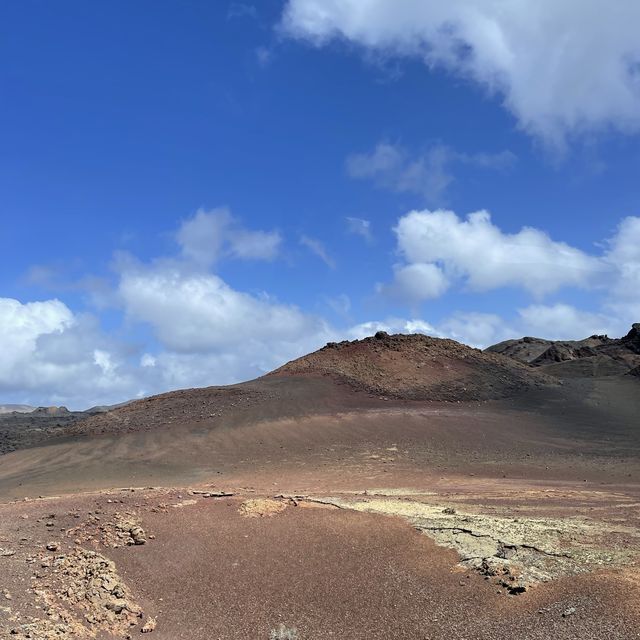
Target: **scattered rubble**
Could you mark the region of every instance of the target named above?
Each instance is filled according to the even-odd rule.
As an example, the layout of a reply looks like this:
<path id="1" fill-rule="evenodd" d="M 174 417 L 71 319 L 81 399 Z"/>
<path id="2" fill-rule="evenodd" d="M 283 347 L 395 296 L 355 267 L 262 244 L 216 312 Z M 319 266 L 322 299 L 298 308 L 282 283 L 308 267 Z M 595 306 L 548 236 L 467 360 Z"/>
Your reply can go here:
<path id="1" fill-rule="evenodd" d="M 64 638 L 83 640 L 94 638 L 103 632 L 125 638 L 131 628 L 139 624 L 143 614 L 126 585 L 117 572 L 114 563 L 96 552 L 76 547 L 71 553 L 60 553 L 52 557 L 43 554 L 38 557 L 39 569 L 34 573 L 32 591 L 40 604 L 36 608 L 41 609 L 47 618 L 39 618 L 14 614 L 12 618 L 15 623 L 9 630 L 10 637 L 18 639 L 49 640 Z"/>
<path id="2" fill-rule="evenodd" d="M 102 520 L 96 513 L 90 514 L 88 519 L 80 525 L 69 530 L 66 534 L 72 538 L 76 544 L 82 544 L 88 542 L 96 542 L 106 547 L 115 548 L 122 546 L 142 545 L 146 543 L 148 539 L 152 539 L 141 526 L 135 513 L 127 512 L 115 512 L 110 520 Z"/>

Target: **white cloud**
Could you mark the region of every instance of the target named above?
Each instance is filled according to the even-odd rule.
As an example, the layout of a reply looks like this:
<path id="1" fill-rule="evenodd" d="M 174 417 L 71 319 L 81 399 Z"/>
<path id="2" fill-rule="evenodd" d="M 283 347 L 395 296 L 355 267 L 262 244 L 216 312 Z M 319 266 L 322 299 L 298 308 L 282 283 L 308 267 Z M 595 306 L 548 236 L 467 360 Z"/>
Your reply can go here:
<path id="1" fill-rule="evenodd" d="M 542 231 L 526 227 L 513 234 L 506 234 L 491 222 L 490 214 L 485 211 L 474 212 L 462 220 L 454 212 L 444 210 L 411 212 L 401 218 L 395 228 L 399 250 L 409 265 L 418 264 L 437 264 L 448 278 L 462 280 L 470 290 L 483 291 L 508 286 L 521 287 L 538 297 L 567 286 L 590 288 L 606 269 L 600 260 L 562 242 L 555 241 Z"/>
<path id="2" fill-rule="evenodd" d="M 241 259 L 273 260 L 278 254 L 282 239 L 277 231 L 248 230 L 241 226 L 238 220 L 233 217 L 228 208 L 219 208 L 209 211 L 200 209 L 190 218 L 184 221 L 176 234 L 176 238 L 185 258 L 201 266 L 210 266 L 223 257 L 229 257 Z"/>
<path id="3" fill-rule="evenodd" d="M 35 352 L 38 337 L 49 334 L 60 334 L 73 325 L 74 317 L 70 310 L 59 300 L 53 300 L 23 304 L 17 300 L 6 298 L 0 298 L 0 336 L 2 356 L 0 360 L 0 379 L 7 383 L 18 373 L 21 366 Z"/>
<path id="4" fill-rule="evenodd" d="M 633 303 L 637 305 L 637 315 L 640 315 L 640 217 L 626 217 L 619 225 L 614 236 L 609 240 L 605 258 L 606 262 L 612 266 L 617 272 L 617 278 L 612 292 L 613 300 L 625 304 Z"/>
<path id="5" fill-rule="evenodd" d="M 347 172 L 351 177 L 372 179 L 381 187 L 400 193 L 415 193 L 422 196 L 428 202 L 440 202 L 444 196 L 447 189 L 455 179 L 454 172 L 456 166 L 467 165 L 483 169 L 503 170 L 513 166 L 517 157 L 510 151 L 470 154 L 459 152 L 445 145 L 434 145 L 422 154 L 411 156 L 407 150 L 400 146 L 387 143 L 379 143 L 372 152 L 353 154 L 346 159 Z"/>
<path id="6" fill-rule="evenodd" d="M 439 330 L 448 337 L 468 345 L 479 348 L 485 348 L 500 341 L 518 336 L 499 315 L 486 313 L 469 312 L 467 313 L 457 313 L 443 321 L 439 326 Z"/>
<path id="7" fill-rule="evenodd" d="M 443 68 L 476 82 L 489 92 L 502 96 L 505 107 L 512 112 L 523 129 L 553 144 L 562 144 L 565 135 L 612 128 L 625 132 L 637 132 L 640 128 L 640 40 L 636 31 L 640 20 L 640 4 L 635 0 L 619 0 L 613 4 L 595 0 L 541 0 L 529 3 L 514 0 L 330 0 L 289 0 L 283 13 L 282 27 L 289 35 L 310 41 L 319 46 L 337 38 L 348 40 L 378 54 L 422 59 L 429 68 Z"/>
<path id="8" fill-rule="evenodd" d="M 222 349 L 233 350 L 237 345 L 262 341 L 278 341 L 293 342 L 299 340 L 305 335 L 317 331 L 321 326 L 311 317 L 304 314 L 296 307 L 275 302 L 267 296 L 257 297 L 233 289 L 216 275 L 204 272 L 190 272 L 178 263 L 165 262 L 150 265 L 128 264 L 120 274 L 119 291 L 124 309 L 130 319 L 147 324 L 152 327 L 158 339 L 165 348 L 178 353 L 195 353 Z"/>
<path id="9" fill-rule="evenodd" d="M 155 367 L 157 363 L 156 358 L 152 355 L 148 353 L 144 353 L 140 360 L 140 367 Z"/>
<path id="10" fill-rule="evenodd" d="M 336 268 L 335 260 L 330 256 L 322 242 L 306 235 L 302 235 L 300 238 L 300 244 L 310 250 L 315 255 L 321 259 L 329 268 L 334 269 Z"/>
<path id="11" fill-rule="evenodd" d="M 124 312 L 127 342 L 117 341 L 103 331 L 92 316 L 75 314 L 64 304 L 56 300 L 23 304 L 15 300 L 0 299 L 0 348 L 3 352 L 0 368 L 0 395 L 27 403 L 66 404 L 83 409 L 92 404 L 109 404 L 178 387 L 238 382 L 258 376 L 292 358 L 319 347 L 335 335 L 322 319 L 303 312 L 293 305 L 279 303 L 266 294 L 253 295 L 234 289 L 209 270 L 214 261 L 224 255 L 268 259 L 279 242 L 272 234 L 242 229 L 227 211 L 213 212 L 200 212 L 181 226 L 177 234 L 181 257 L 157 259 L 145 265 L 127 254 L 117 254 L 114 267 L 118 281 L 110 294 L 116 308 Z M 136 326 L 149 327 L 156 340 L 140 339 Z"/>
<path id="12" fill-rule="evenodd" d="M 372 242 L 373 238 L 370 221 L 365 219 L 354 217 L 346 217 L 347 229 L 349 233 L 360 236 L 367 242 Z"/>
<path id="13" fill-rule="evenodd" d="M 449 282 L 442 270 L 436 264 L 426 263 L 414 263 L 402 266 L 397 266 L 394 270 L 394 280 L 391 285 L 378 285 L 379 292 L 413 303 L 417 303 L 442 296 L 448 288 Z"/>
<path id="14" fill-rule="evenodd" d="M 55 299 L 24 304 L 14 299 L 0 298 L 0 350 L 3 355 L 0 361 L 0 392 L 9 399 L 17 398 L 28 404 L 68 404 L 77 409 L 100 403 L 106 398 L 112 399 L 128 397 L 136 387 L 136 379 L 124 364 L 124 355 L 120 345 L 104 336 L 93 317 L 74 314 L 65 304 Z"/>
<path id="15" fill-rule="evenodd" d="M 439 322 L 433 329 L 436 335 L 447 337 L 478 348 L 484 348 L 502 341 L 528 335 L 553 340 L 578 340 L 596 334 L 607 334 L 611 336 L 619 336 L 628 332 L 629 324 L 607 314 L 582 310 L 564 303 L 556 303 L 551 305 L 535 304 L 518 309 L 513 320 L 508 320 L 497 314 L 473 312 L 458 312 Z"/>
<path id="16" fill-rule="evenodd" d="M 559 303 L 552 305 L 531 305 L 518 311 L 522 325 L 526 334 L 557 340 L 572 340 L 579 339 L 596 334 L 621 335 L 627 331 L 629 326 L 601 313 L 596 313 L 584 311 L 567 304 Z"/>

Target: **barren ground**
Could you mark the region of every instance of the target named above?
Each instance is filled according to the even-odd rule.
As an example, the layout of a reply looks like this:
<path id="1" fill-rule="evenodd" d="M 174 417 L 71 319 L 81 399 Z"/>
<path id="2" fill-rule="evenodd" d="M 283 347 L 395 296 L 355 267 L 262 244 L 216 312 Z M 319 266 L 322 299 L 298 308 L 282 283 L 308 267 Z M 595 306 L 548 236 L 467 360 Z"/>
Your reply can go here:
<path id="1" fill-rule="evenodd" d="M 84 431 L 0 456 L 0 630 L 9 638 L 127 638 L 148 629 L 151 638 L 202 640 L 242 638 L 457 639 L 528 638 L 623 639 L 640 637 L 640 396 L 636 378 L 575 380 L 554 387 L 529 389 L 518 397 L 457 403 L 407 400 L 360 391 L 325 377 L 272 376 L 225 392 L 218 389 L 172 394 L 89 421 Z"/>

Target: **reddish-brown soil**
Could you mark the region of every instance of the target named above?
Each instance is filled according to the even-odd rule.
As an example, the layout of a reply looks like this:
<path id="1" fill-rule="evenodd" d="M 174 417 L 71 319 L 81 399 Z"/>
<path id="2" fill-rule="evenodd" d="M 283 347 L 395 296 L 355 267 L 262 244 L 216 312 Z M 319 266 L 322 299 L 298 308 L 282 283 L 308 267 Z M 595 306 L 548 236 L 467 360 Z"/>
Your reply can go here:
<path id="1" fill-rule="evenodd" d="M 19 630 L 24 622 L 43 615 L 42 602 L 34 593 L 65 585 L 65 577 L 47 565 L 52 558 L 70 556 L 75 548 L 94 550 L 115 563 L 118 581 L 126 586 L 131 607 L 142 612 L 128 632 L 136 635 L 150 617 L 158 622 L 151 638 L 170 640 L 267 638 L 282 625 L 300 639 L 319 640 L 329 637 L 357 639 L 411 638 L 488 640 L 518 637 L 531 639 L 622 640 L 640 637 L 640 582 L 630 569 L 602 569 L 541 585 L 517 597 L 479 574 L 459 567 L 457 553 L 439 546 L 400 519 L 329 508 L 307 502 L 287 502 L 287 508 L 265 517 L 245 517 L 241 508 L 243 497 L 208 498 L 182 491 L 128 490 L 101 494 L 71 496 L 62 499 L 0 505 L 0 541 L 10 540 L 14 555 L 1 558 L 0 591 L 12 598 L 0 604 L 0 628 Z M 115 514 L 134 514 L 149 540 L 143 545 L 114 544 L 104 533 Z M 582 510 L 598 508 L 612 518 L 618 505 L 592 493 L 585 495 Z M 515 492 L 501 499 L 522 508 L 530 497 Z M 122 638 L 127 636 L 101 627 L 100 638 Z M 79 617 L 87 635 L 61 637 L 89 637 L 92 626 Z M 51 539 L 59 543 L 55 553 L 45 550 Z M 499 503 L 495 485 L 490 495 L 494 505 Z M 56 601 L 69 608 L 64 593 Z M 29 558 L 38 554 L 38 562 L 30 565 Z"/>
<path id="2" fill-rule="evenodd" d="M 640 390 L 637 377 L 578 378 L 552 384 L 523 365 L 463 347 L 384 337 L 328 348 L 261 379 L 232 387 L 179 391 L 139 401 L 64 428 L 40 446 L 21 449 L 0 457 L 0 630 L 19 638 L 30 623 L 43 625 L 33 638 L 125 638 L 123 618 L 107 613 L 99 590 L 88 610 L 67 597 L 69 564 L 77 576 L 86 552 L 97 552 L 118 576 L 99 579 L 124 585 L 144 614 L 135 618 L 130 635 L 155 620 L 151 639 L 337 638 L 484 639 L 500 638 L 627 639 L 640 637 L 640 517 Z M 515 529 L 545 519 L 582 523 L 566 542 L 580 544 L 580 572 L 539 582 L 517 597 L 492 577 L 461 566 L 456 551 L 435 544 L 429 534 L 417 531 L 407 518 L 328 507 L 323 503 L 379 493 L 391 501 L 391 511 L 413 499 L 435 507 L 513 519 Z M 66 609 L 77 634 L 44 635 L 60 606 Z M 123 545 L 135 525 L 146 531 L 146 544 Z M 451 400 L 450 392 L 471 389 L 466 401 Z M 228 498 L 203 497 L 202 490 L 234 493 Z M 54 552 L 45 550 L 51 540 L 59 546 Z"/>
<path id="3" fill-rule="evenodd" d="M 322 349 L 287 364 L 268 375 L 275 376 L 310 375 L 315 376 L 327 376 L 345 382 L 355 389 L 402 399 L 441 401 L 484 400 L 509 396 L 519 392 L 554 384 L 554 380 L 516 361 L 472 348 L 454 341 L 434 338 L 422 335 L 390 335 L 379 331 L 375 336 L 349 342 L 330 343 Z"/>

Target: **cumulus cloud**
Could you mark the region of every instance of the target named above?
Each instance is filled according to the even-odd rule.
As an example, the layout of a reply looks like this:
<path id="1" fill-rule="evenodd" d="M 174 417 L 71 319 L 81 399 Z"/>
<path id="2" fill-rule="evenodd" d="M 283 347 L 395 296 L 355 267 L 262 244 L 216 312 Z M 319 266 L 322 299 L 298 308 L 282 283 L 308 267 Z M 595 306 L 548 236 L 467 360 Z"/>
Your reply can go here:
<path id="1" fill-rule="evenodd" d="M 175 388 L 233 383 L 259 376 L 291 359 L 318 348 L 338 335 L 321 318 L 304 313 L 295 306 L 279 303 L 266 295 L 256 296 L 235 290 L 216 275 L 191 269 L 188 264 L 167 260 L 144 264 L 130 259 L 120 261 L 116 297 L 127 318 L 127 330 L 124 341 L 116 340 L 102 329 L 93 316 L 73 313 L 63 302 L 52 300 L 23 304 L 16 300 L 0 298 L 0 348 L 4 355 L 0 362 L 0 401 L 33 404 L 62 404 L 81 409 L 97 404 L 109 404 Z M 150 328 L 154 339 L 140 341 L 139 332 L 130 330 L 137 326 Z"/>
<path id="2" fill-rule="evenodd" d="M 558 340 L 570 340 L 583 338 L 596 334 L 621 335 L 629 329 L 628 324 L 621 323 L 616 319 L 601 313 L 588 312 L 563 303 L 557 303 L 552 305 L 531 305 L 519 310 L 521 325 L 528 334 Z"/>
<path id="3" fill-rule="evenodd" d="M 611 336 L 621 336 L 629 330 L 629 324 L 614 316 L 601 312 L 587 311 L 565 303 L 555 303 L 550 305 L 534 304 L 517 309 L 513 317 L 507 320 L 499 314 L 471 312 L 458 312 L 439 322 L 434 328 L 438 335 L 450 338 L 477 348 L 484 348 L 502 341 L 529 335 L 552 340 L 577 340 L 596 334 L 607 334 Z"/>
<path id="4" fill-rule="evenodd" d="M 224 257 L 252 260 L 273 260 L 278 254 L 282 239 L 277 231 L 250 230 L 243 227 L 227 208 L 219 208 L 208 211 L 200 209 L 190 218 L 184 221 L 175 235 L 184 257 L 202 266 L 209 266 Z"/>
<path id="5" fill-rule="evenodd" d="M 423 153 L 413 156 L 401 146 L 384 142 L 378 144 L 372 152 L 351 154 L 346 161 L 347 172 L 352 178 L 371 179 L 379 186 L 400 193 L 414 193 L 423 197 L 427 202 L 438 203 L 443 199 L 447 189 L 455 179 L 454 173 L 456 166 L 467 165 L 482 169 L 504 170 L 512 166 L 516 161 L 516 156 L 508 150 L 495 153 L 483 153 L 471 154 L 459 152 L 445 145 L 438 144 L 428 149 Z"/>
<path id="6" fill-rule="evenodd" d="M 194 353 L 224 348 L 230 350 L 243 343 L 259 341 L 295 341 L 321 328 L 312 317 L 304 315 L 296 306 L 277 303 L 265 295 L 258 297 L 233 289 L 215 274 L 185 270 L 180 264 L 168 262 L 149 265 L 130 264 L 121 272 L 118 288 L 124 309 L 131 320 L 145 323 L 152 327 L 158 340 L 167 348 L 178 353 Z"/>
<path id="7" fill-rule="evenodd" d="M 608 242 L 604 260 L 615 270 L 617 276 L 612 288 L 609 305 L 618 315 L 627 316 L 631 313 L 635 318 L 640 318 L 640 217 L 626 217 L 619 225 L 614 235 Z"/>
<path id="8" fill-rule="evenodd" d="M 346 0 L 289 0 L 283 13 L 282 28 L 290 35 L 321 46 L 336 38 L 350 41 L 378 54 L 421 59 L 429 68 L 442 68 L 477 83 L 490 93 L 501 96 L 505 107 L 512 113 L 523 129 L 555 145 L 561 144 L 567 135 L 611 128 L 626 132 L 637 132 L 640 128 L 640 41 L 637 36 L 637 26 L 640 22 L 640 4 L 635 0 L 621 0 L 608 6 L 599 0 L 544 0 L 526 3 L 513 0 Z"/>
<path id="9" fill-rule="evenodd" d="M 74 318 L 70 310 L 60 300 L 53 300 L 23 304 L 17 300 L 6 298 L 0 298 L 0 340 L 2 340 L 2 357 L 0 361 L 0 377 L 6 385 L 19 371 L 20 366 L 35 352 L 37 340 L 42 336 L 50 334 L 61 334 L 73 324 Z"/>
<path id="10" fill-rule="evenodd" d="M 439 329 L 442 334 L 453 339 L 477 348 L 485 348 L 500 341 L 517 336 L 517 329 L 516 333 L 503 318 L 496 314 L 472 312 L 457 313 L 446 319 L 439 325 Z"/>
<path id="11" fill-rule="evenodd" d="M 102 333 L 96 320 L 92 316 L 75 314 L 63 303 L 56 299 L 25 303 L 9 298 L 0 298 L 0 346 L 3 356 L 0 360 L 0 391 L 8 400 L 15 399 L 23 403 L 52 404 L 69 404 L 73 407 L 85 408 L 92 404 L 99 404 L 106 398 L 124 398 L 134 396 L 139 390 L 135 377 L 125 364 L 125 355 L 122 346 Z"/>
<path id="12" fill-rule="evenodd" d="M 394 271 L 394 282 L 386 285 L 377 285 L 378 292 L 405 300 L 412 303 L 417 303 L 439 297 L 448 289 L 449 282 L 443 271 L 436 264 L 428 263 L 414 263 L 402 266 L 397 266 Z"/>
<path id="13" fill-rule="evenodd" d="M 471 290 L 482 291 L 509 286 L 520 287 L 539 297 L 567 286 L 590 288 L 606 269 L 601 260 L 565 243 L 553 240 L 541 230 L 526 227 L 513 234 L 507 234 L 493 224 L 489 213 L 485 211 L 475 212 L 462 219 L 452 211 L 442 210 L 411 211 L 400 219 L 395 228 L 399 250 L 409 265 L 435 264 L 450 280 L 459 279 Z"/>
<path id="14" fill-rule="evenodd" d="M 210 269 L 223 256 L 258 259 L 271 259 L 280 241 L 274 233 L 244 229 L 225 209 L 209 212 L 201 211 L 183 223 L 175 234 L 181 253 L 144 263 L 127 254 L 118 254 L 113 264 L 116 280 L 111 286 L 112 311 L 124 313 L 123 342 L 103 330 L 91 315 L 74 313 L 58 299 L 23 304 L 16 300 L 0 299 L 0 348 L 4 351 L 0 369 L 0 396 L 7 401 L 44 404 L 65 403 L 80 409 L 92 404 L 109 404 L 178 387 L 232 383 L 258 376 L 291 359 L 316 348 L 336 336 L 324 320 L 264 294 L 250 294 L 233 288 Z"/>

